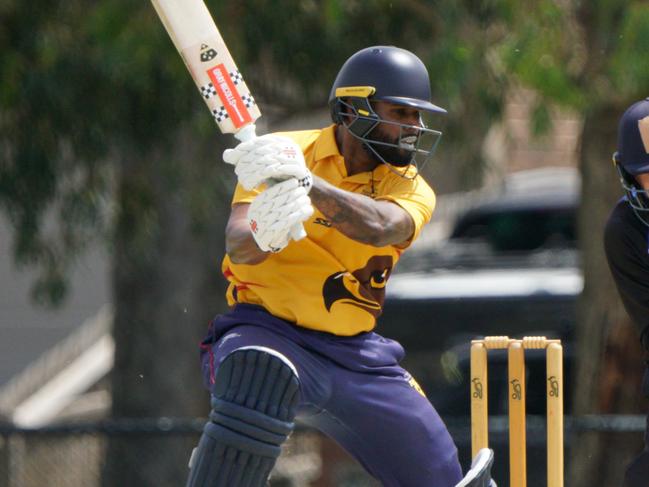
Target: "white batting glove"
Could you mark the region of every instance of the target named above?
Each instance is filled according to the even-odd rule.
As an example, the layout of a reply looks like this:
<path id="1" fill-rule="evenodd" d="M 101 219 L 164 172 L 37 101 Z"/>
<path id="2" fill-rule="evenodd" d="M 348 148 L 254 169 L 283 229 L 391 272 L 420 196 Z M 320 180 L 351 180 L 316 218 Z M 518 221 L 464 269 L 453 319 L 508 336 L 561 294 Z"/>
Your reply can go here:
<path id="1" fill-rule="evenodd" d="M 260 193 L 252 202 L 248 210 L 248 219 L 252 235 L 261 250 L 269 252 L 278 252 L 287 246 L 291 238 L 295 238 L 297 230 L 301 230 L 303 222 L 313 214 L 313 208 L 305 188 L 301 186 L 294 177 L 285 181 L 280 182 Z"/>
<path id="2" fill-rule="evenodd" d="M 241 185 L 248 190 L 254 189 L 264 182 L 270 185 L 277 181 L 282 181 L 294 177 L 308 192 L 312 185 L 312 175 L 306 166 L 303 154 L 299 146 L 288 137 L 267 134 L 241 143 L 233 149 L 228 149 L 223 153 L 223 158 L 226 163 L 235 165 L 235 172 Z"/>

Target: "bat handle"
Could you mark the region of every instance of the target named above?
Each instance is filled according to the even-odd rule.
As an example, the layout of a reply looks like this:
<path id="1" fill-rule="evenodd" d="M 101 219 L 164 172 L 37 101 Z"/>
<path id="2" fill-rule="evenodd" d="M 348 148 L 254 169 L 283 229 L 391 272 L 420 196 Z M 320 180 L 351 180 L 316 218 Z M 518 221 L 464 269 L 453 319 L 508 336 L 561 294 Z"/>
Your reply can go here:
<path id="1" fill-rule="evenodd" d="M 244 142 L 251 140 L 256 137 L 256 127 L 253 123 L 247 125 L 240 130 L 236 133 L 234 135 L 239 141 Z"/>
<path id="2" fill-rule="evenodd" d="M 291 228 L 291 238 L 296 241 L 301 239 L 307 236 L 307 234 L 302 223 L 297 223 L 292 227 Z"/>

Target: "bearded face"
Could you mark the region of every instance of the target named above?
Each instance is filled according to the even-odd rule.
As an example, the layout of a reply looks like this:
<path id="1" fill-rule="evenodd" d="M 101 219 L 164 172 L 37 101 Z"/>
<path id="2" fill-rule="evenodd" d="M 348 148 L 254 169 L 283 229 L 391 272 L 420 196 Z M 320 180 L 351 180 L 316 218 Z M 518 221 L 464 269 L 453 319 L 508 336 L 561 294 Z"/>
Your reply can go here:
<path id="1" fill-rule="evenodd" d="M 386 162 L 397 167 L 403 167 L 407 166 L 413 162 L 418 136 L 414 134 L 406 134 L 401 131 L 398 136 L 392 136 L 383 128 L 380 122 L 366 137 L 367 143 L 371 144 L 371 148 L 364 144 L 364 150 L 378 163 Z"/>
<path id="2" fill-rule="evenodd" d="M 351 135 L 362 142 L 363 150 L 373 162 L 399 168 L 398 174 L 409 179 L 415 176 L 406 176 L 410 165 L 416 166 L 415 177 L 418 172 L 432 156 L 442 134 L 441 131 L 428 128 L 428 123 L 424 120 L 429 114 L 411 106 L 388 102 L 378 101 L 370 102 L 365 98 L 351 97 L 348 101 L 340 100 L 339 105 L 340 110 L 337 114 Z"/>

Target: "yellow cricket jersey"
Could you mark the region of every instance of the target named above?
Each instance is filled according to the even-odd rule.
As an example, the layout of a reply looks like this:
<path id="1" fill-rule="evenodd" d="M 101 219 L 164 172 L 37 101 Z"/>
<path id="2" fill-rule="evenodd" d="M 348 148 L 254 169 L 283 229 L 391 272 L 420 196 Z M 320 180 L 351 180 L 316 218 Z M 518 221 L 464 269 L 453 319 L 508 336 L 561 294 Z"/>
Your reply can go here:
<path id="1" fill-rule="evenodd" d="M 415 230 L 412 240 L 400 246 L 376 247 L 354 241 L 335 229 L 316 208 L 311 218 L 304 223 L 307 237 L 298 241 L 293 241 L 281 252 L 269 255 L 263 262 L 254 265 L 234 264 L 226 254 L 221 268 L 230 283 L 227 293 L 228 304 L 247 303 L 261 305 L 273 315 L 303 327 L 344 336 L 349 336 L 373 329 L 382 310 L 386 284 L 391 272 L 401 253 L 419 234 L 423 225 L 430 220 L 435 203 L 435 194 L 420 175 L 411 181 L 391 172 L 384 163 L 372 171 L 348 176 L 344 162 L 336 144 L 334 125 L 324 129 L 282 133 L 293 140 L 302 148 L 307 165 L 313 174 L 344 190 L 394 202 L 406 210 L 414 220 Z M 259 191 L 246 191 L 238 184 L 233 199 L 233 204 L 251 202 Z"/>

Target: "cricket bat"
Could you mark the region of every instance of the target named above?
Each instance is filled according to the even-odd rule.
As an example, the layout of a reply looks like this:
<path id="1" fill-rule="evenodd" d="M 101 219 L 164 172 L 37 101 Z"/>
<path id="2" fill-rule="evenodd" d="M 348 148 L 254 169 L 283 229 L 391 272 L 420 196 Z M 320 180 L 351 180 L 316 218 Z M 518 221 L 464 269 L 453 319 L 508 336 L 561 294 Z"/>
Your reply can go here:
<path id="1" fill-rule="evenodd" d="M 261 114 L 203 0 L 152 0 L 153 5 L 175 46 L 182 58 L 221 132 L 234 134 L 239 140 L 246 140 L 255 137 L 254 122 Z"/>
<path id="2" fill-rule="evenodd" d="M 154 7 L 168 34 L 184 62 L 221 132 L 232 134 L 241 141 L 246 141 L 256 137 L 255 122 L 261 115 L 260 111 L 233 59 L 203 0 L 151 0 Z M 292 233 L 294 240 L 307 236 L 301 224 Z"/>

